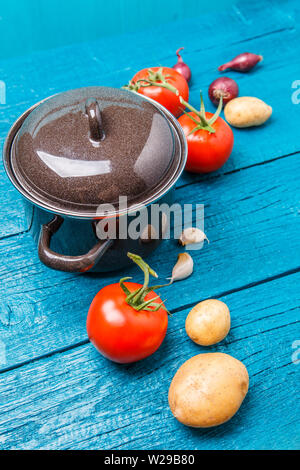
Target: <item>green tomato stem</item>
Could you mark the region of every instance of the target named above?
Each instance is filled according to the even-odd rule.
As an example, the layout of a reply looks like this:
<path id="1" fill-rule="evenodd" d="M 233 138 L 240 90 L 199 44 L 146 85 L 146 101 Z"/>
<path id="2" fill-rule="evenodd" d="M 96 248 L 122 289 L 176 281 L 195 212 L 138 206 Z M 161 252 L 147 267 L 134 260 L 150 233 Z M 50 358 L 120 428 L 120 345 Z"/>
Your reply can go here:
<path id="1" fill-rule="evenodd" d="M 208 120 L 206 117 L 204 103 L 203 99 L 202 92 L 200 92 L 200 98 L 201 106 L 200 111 L 197 110 L 191 105 L 187 102 L 181 97 L 179 98 L 181 103 L 198 117 L 200 121 L 198 121 L 192 116 L 184 111 L 187 116 L 194 122 L 198 125 L 188 134 L 190 135 L 197 131 L 201 129 L 207 131 L 211 133 L 215 133 L 216 131 L 211 125 L 216 121 L 220 114 L 222 109 L 223 102 L 223 98 L 221 95 L 218 107 L 214 115 Z"/>
<path id="2" fill-rule="evenodd" d="M 156 73 L 152 69 L 148 69 L 148 78 L 140 79 L 135 82 L 131 81 L 126 85 L 121 88 L 127 89 L 131 91 L 138 91 L 139 89 L 144 87 L 155 86 L 167 89 L 172 92 L 179 96 L 179 93 L 177 89 L 166 80 L 169 78 L 169 75 L 164 75 L 161 67 Z"/>
<path id="3" fill-rule="evenodd" d="M 215 113 L 209 121 L 208 121 L 211 126 L 217 119 L 220 115 L 223 105 L 223 97 L 221 94 L 220 99 L 217 109 Z"/>
<path id="4" fill-rule="evenodd" d="M 126 277 L 122 278 L 119 282 L 120 286 L 126 295 L 126 303 L 138 311 L 144 310 L 149 311 L 157 311 L 162 308 L 168 312 L 163 303 L 158 303 L 154 301 L 158 299 L 158 296 L 149 300 L 145 301 L 146 295 L 155 288 L 163 287 L 170 284 L 160 285 L 151 287 L 147 284 L 149 284 L 150 275 L 156 278 L 158 277 L 157 273 L 138 255 L 128 252 L 127 255 L 131 260 L 137 264 L 144 273 L 144 281 L 143 286 L 132 292 L 125 286 L 124 282 L 127 280 L 132 279 L 131 277 Z"/>

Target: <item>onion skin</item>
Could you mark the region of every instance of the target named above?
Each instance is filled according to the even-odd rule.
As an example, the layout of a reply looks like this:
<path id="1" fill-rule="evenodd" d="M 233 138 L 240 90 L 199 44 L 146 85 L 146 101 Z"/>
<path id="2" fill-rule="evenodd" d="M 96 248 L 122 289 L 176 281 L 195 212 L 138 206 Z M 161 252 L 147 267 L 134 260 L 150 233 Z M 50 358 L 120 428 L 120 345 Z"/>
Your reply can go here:
<path id="1" fill-rule="evenodd" d="M 263 56 L 254 54 L 252 53 L 245 52 L 236 56 L 235 58 L 228 62 L 218 67 L 219 72 L 220 71 L 224 71 L 228 69 L 241 72 L 247 72 L 251 70 L 257 63 L 263 60 Z"/>
<path id="2" fill-rule="evenodd" d="M 191 78 L 191 71 L 187 64 L 184 63 L 180 54 L 178 53 L 185 48 L 182 48 L 184 47 L 180 48 L 175 52 L 178 58 L 178 59 L 177 63 L 172 67 L 174 69 L 182 75 L 183 75 L 187 82 L 189 82 Z"/>
<path id="3" fill-rule="evenodd" d="M 208 91 L 209 97 L 213 104 L 217 106 L 219 104 L 220 98 L 222 95 L 224 105 L 230 101 L 238 96 L 239 90 L 237 83 L 232 79 L 228 77 L 220 77 L 212 82 L 210 86 Z"/>

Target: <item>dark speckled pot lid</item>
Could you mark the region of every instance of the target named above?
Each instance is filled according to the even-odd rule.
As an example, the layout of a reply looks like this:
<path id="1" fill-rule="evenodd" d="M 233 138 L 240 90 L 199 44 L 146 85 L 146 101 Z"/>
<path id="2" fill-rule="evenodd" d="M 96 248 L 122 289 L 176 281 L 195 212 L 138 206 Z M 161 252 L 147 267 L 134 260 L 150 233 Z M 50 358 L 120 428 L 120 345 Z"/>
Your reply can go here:
<path id="1" fill-rule="evenodd" d="M 129 207 L 152 202 L 168 189 L 178 177 L 178 171 L 182 172 L 184 138 L 180 127 L 165 109 L 137 94 L 128 91 L 104 87 L 88 87 L 61 93 L 50 98 L 38 105 L 25 119 L 13 142 L 11 152 L 11 166 L 18 184 L 38 203 L 55 212 L 73 215 L 92 216 L 99 215 L 98 205 L 111 203 L 118 212 L 119 196 L 127 196 Z"/>

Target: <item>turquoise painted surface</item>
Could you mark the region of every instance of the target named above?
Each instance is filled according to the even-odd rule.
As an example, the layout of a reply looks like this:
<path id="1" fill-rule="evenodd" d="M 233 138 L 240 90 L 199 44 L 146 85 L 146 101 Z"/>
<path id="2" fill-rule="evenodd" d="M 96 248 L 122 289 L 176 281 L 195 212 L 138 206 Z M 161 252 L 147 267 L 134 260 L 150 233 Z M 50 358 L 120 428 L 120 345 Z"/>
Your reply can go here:
<path id="1" fill-rule="evenodd" d="M 161 293 L 173 315 L 170 319 L 166 340 L 154 356 L 128 367 L 112 364 L 97 353 L 88 340 L 85 328 L 86 315 L 90 302 L 99 289 L 107 283 L 115 282 L 126 273 L 80 276 L 52 271 L 41 264 L 23 216 L 21 199 L 9 183 L 0 165 L 0 359 L 0 448 L 35 449 L 267 449 L 296 449 L 300 447 L 299 402 L 300 365 L 292 361 L 295 341 L 300 339 L 299 304 L 300 249 L 299 194 L 300 146 L 298 135 L 300 106 L 291 103 L 292 83 L 300 74 L 300 55 L 294 51 L 300 40 L 300 2 L 266 1 L 267 17 L 258 0 L 246 4 L 237 4 L 234 10 L 179 21 L 167 27 L 157 26 L 148 33 L 140 32 L 73 46 L 41 52 L 15 59 L 0 61 L 0 76 L 7 84 L 7 105 L 0 105 L 0 141 L 2 145 L 10 125 L 27 107 L 44 97 L 67 88 L 107 83 L 117 87 L 128 80 L 136 70 L 149 64 L 170 63 L 179 37 L 185 36 L 186 56 L 194 73 L 190 100 L 193 106 L 199 106 L 199 88 L 206 94 L 209 83 L 217 76 L 216 67 L 224 58 L 224 49 L 228 58 L 244 50 L 253 50 L 264 55 L 264 62 L 249 74 L 227 73 L 238 81 L 241 94 L 256 94 L 274 107 L 273 117 L 264 127 L 246 130 L 234 130 L 235 142 L 234 151 L 228 162 L 219 172 L 206 176 L 183 174 L 175 192 L 177 203 L 205 203 L 205 230 L 211 243 L 193 254 L 195 265 L 193 276 L 170 289 L 162 289 Z M 250 376 L 250 391 L 238 414 L 226 424 L 214 429 L 200 430 L 185 428 L 173 418 L 167 403 L 168 386 L 177 368 L 187 359 L 197 353 L 220 350 L 245 362 Z M 231 309 L 232 327 L 227 339 L 212 348 L 201 348 L 190 341 L 184 330 L 184 321 L 192 305 L 208 296 L 223 299 Z M 147 260 L 164 278 L 169 275 L 180 248 L 175 241 L 167 241 Z M 134 268 L 128 274 L 142 280 L 139 271 Z M 289 116 L 289 126 L 285 125 L 285 116 Z M 274 62 L 273 50 L 278 56 Z M 159 38 L 153 45 L 153 37 Z"/>
<path id="2" fill-rule="evenodd" d="M 151 3 L 140 0 L 50 0 L 0 0 L 0 58 L 25 54 L 35 50 L 45 49 L 67 44 L 95 39 L 120 33 L 137 31 L 156 25 L 199 15 L 204 12 L 221 9 L 232 4 L 233 0 L 215 0 L 211 2 L 200 0 L 192 2 L 192 6 L 187 4 L 186 0 L 167 0 Z"/>

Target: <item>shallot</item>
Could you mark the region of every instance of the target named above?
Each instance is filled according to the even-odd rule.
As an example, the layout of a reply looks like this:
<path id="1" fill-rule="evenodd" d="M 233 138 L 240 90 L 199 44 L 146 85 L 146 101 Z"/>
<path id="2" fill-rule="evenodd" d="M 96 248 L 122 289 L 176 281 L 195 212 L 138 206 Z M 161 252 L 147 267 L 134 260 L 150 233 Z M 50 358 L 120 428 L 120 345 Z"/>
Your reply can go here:
<path id="1" fill-rule="evenodd" d="M 218 67 L 219 72 L 220 71 L 224 71 L 228 69 L 229 69 L 241 72 L 247 72 L 253 68 L 257 63 L 263 60 L 263 56 L 251 53 L 246 52 L 236 56 L 235 58 L 228 62 Z"/>
<path id="2" fill-rule="evenodd" d="M 232 79 L 228 77 L 219 77 L 211 83 L 208 92 L 210 100 L 217 106 L 219 103 L 221 96 L 223 97 L 223 101 L 224 105 L 231 100 L 238 96 L 239 90 L 237 83 Z"/>
<path id="3" fill-rule="evenodd" d="M 180 54 L 178 53 L 185 48 L 181 47 L 176 52 L 178 59 L 177 63 L 172 67 L 174 69 L 182 75 L 183 75 L 187 82 L 189 82 L 191 78 L 191 71 L 187 64 L 184 63 Z"/>

